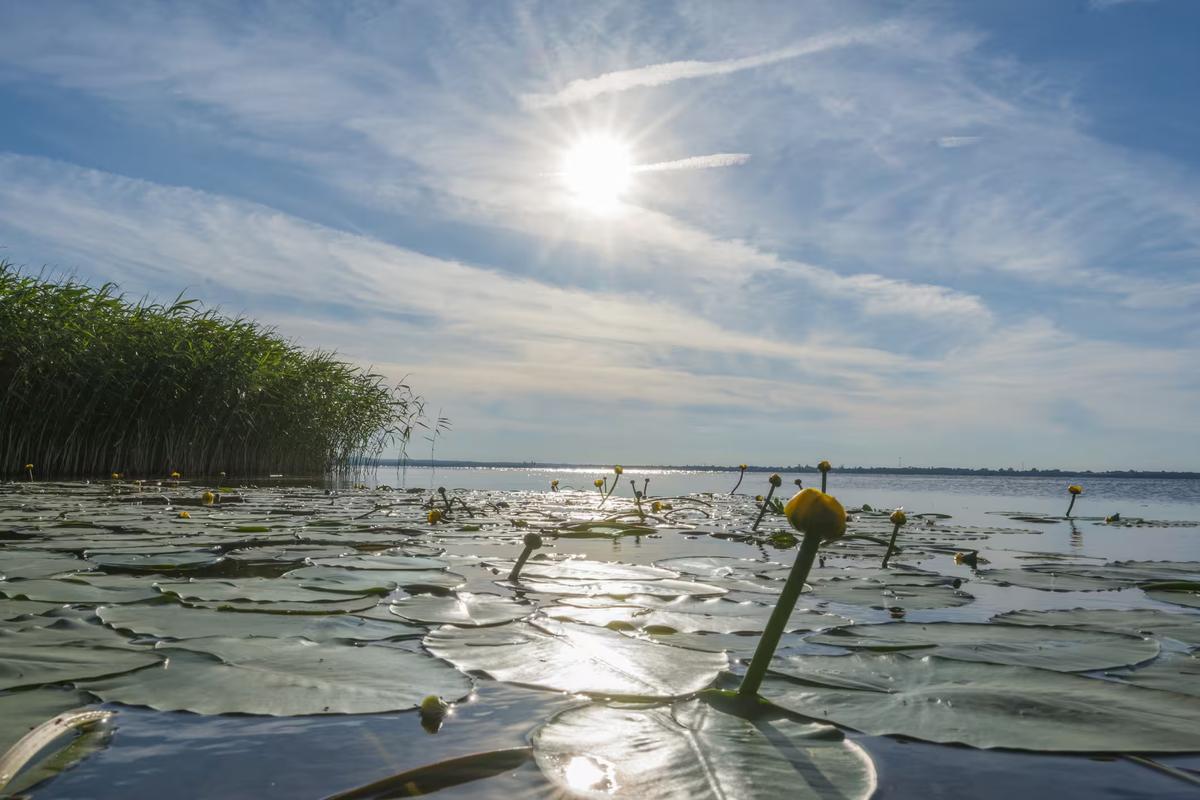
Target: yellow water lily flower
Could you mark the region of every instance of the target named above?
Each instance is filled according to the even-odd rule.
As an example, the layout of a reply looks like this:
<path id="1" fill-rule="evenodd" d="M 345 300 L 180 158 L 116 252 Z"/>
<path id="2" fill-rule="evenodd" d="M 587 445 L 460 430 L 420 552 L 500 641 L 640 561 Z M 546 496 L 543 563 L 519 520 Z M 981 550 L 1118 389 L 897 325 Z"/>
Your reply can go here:
<path id="1" fill-rule="evenodd" d="M 769 478 L 769 483 L 774 487 L 779 487 L 782 483 L 782 479 L 780 475 L 776 474 L 772 474 Z"/>
<path id="2" fill-rule="evenodd" d="M 763 502 L 764 498 L 764 496 L 760 494 L 755 496 L 755 501 L 758 502 Z"/>
<path id="3" fill-rule="evenodd" d="M 748 469 L 748 465 L 746 464 L 740 464 L 739 467 L 740 470 L 744 471 Z"/>
<path id="4" fill-rule="evenodd" d="M 602 487 L 604 482 L 603 481 L 603 480 L 598 478 L 593 481 L 593 485 L 598 488 Z"/>
<path id="5" fill-rule="evenodd" d="M 839 538 L 845 534 L 846 526 L 846 512 L 838 500 L 834 497 L 814 488 L 807 488 L 796 494 L 785 506 L 785 513 L 793 527 L 805 534 L 811 533 L 826 541 Z"/>
<path id="6" fill-rule="evenodd" d="M 443 520 L 443 512 L 438 509 L 431 509 L 427 515 L 427 521 L 431 524 L 437 524 Z"/>
<path id="7" fill-rule="evenodd" d="M 663 510 L 663 503 L 660 501 L 654 501 L 651 505 L 651 510 L 656 513 Z"/>
<path id="8" fill-rule="evenodd" d="M 34 468 L 34 464 L 30 463 L 24 464 L 24 468 L 27 472 L 28 471 L 32 470 Z"/>
<path id="9" fill-rule="evenodd" d="M 623 467 L 619 465 L 615 465 L 613 469 L 614 469 L 614 473 L 619 476 L 624 473 L 623 472 Z"/>
<path id="10" fill-rule="evenodd" d="M 905 525 L 907 521 L 906 515 L 902 508 L 898 508 L 891 513 L 889 519 L 894 525 L 901 526 Z"/>
<path id="11" fill-rule="evenodd" d="M 550 483 L 551 487 L 556 488 L 559 486 L 559 481 L 558 479 L 554 479 L 550 481 Z"/>
<path id="12" fill-rule="evenodd" d="M 190 514 L 187 510 L 179 512 L 179 518 L 186 519 L 190 519 Z"/>
<path id="13" fill-rule="evenodd" d="M 1068 488 L 1068 492 L 1073 495 L 1078 495 L 1083 493 L 1083 488 L 1079 485 L 1070 485 Z"/>
<path id="14" fill-rule="evenodd" d="M 182 476 L 181 475 L 178 471 L 172 471 L 169 476 L 173 479 L 178 479 Z"/>
<path id="15" fill-rule="evenodd" d="M 213 504 L 215 501 L 215 495 L 210 491 L 206 491 L 201 495 L 202 503 L 206 506 L 214 505 Z"/>
<path id="16" fill-rule="evenodd" d="M 818 463 L 817 467 L 820 472 L 825 473 L 831 470 L 831 466 L 830 462 L 826 460 L 823 460 Z"/>

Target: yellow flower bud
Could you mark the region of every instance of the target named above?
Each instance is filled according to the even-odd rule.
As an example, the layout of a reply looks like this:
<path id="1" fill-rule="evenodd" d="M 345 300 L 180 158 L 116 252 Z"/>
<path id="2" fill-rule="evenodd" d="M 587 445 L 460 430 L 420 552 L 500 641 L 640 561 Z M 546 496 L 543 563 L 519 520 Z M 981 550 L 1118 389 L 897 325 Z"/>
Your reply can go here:
<path id="1" fill-rule="evenodd" d="M 190 519 L 190 515 L 188 511 L 184 510 L 186 511 L 183 511 L 179 512 L 179 518 L 184 519 Z"/>
<path id="2" fill-rule="evenodd" d="M 654 501 L 651 505 L 651 510 L 656 513 L 663 510 L 663 503 L 660 501 Z"/>
<path id="3" fill-rule="evenodd" d="M 839 538 L 844 535 L 846 528 L 846 512 L 838 500 L 832 496 L 813 488 L 807 488 L 796 494 L 785 506 L 785 513 L 793 527 L 805 534 L 813 534 L 824 540 L 831 540 Z"/>
<path id="4" fill-rule="evenodd" d="M 116 472 L 112 472 L 111 475 L 111 479 L 113 480 L 117 480 L 120 478 L 120 474 Z"/>
<path id="5" fill-rule="evenodd" d="M 761 502 L 765 499 L 763 495 L 760 494 L 755 496 L 755 501 L 757 502 Z"/>
<path id="6" fill-rule="evenodd" d="M 817 466 L 818 470 L 824 473 L 831 470 L 831 466 L 830 462 L 826 460 L 822 460 Z"/>
<path id="7" fill-rule="evenodd" d="M 899 508 L 892 512 L 889 518 L 894 525 L 901 526 L 905 525 L 907 521 L 907 517 L 903 509 Z"/>
<path id="8" fill-rule="evenodd" d="M 748 469 L 748 465 L 746 464 L 740 464 L 739 467 L 740 470 L 744 471 Z"/>
<path id="9" fill-rule="evenodd" d="M 431 509 L 427 515 L 427 521 L 431 524 L 436 524 L 442 521 L 443 517 L 442 511 L 438 509 Z"/>
<path id="10" fill-rule="evenodd" d="M 1073 495 L 1077 495 L 1082 494 L 1083 488 L 1079 485 L 1070 485 L 1068 488 L 1068 492 Z"/>
<path id="11" fill-rule="evenodd" d="M 777 487 L 781 486 L 782 482 L 781 476 L 777 474 L 772 474 L 769 478 L 769 482 L 771 486 Z"/>
<path id="12" fill-rule="evenodd" d="M 181 475 L 178 471 L 172 471 L 169 476 L 173 479 L 178 479 L 182 476 Z"/>
<path id="13" fill-rule="evenodd" d="M 202 495 L 201 499 L 203 504 L 206 506 L 214 505 L 213 504 L 215 500 L 215 495 L 210 491 L 205 491 Z"/>
<path id="14" fill-rule="evenodd" d="M 556 487 L 560 484 L 558 479 L 554 479 L 549 482 L 552 487 Z"/>
<path id="15" fill-rule="evenodd" d="M 598 478 L 593 481 L 594 486 L 598 488 L 603 486 L 603 480 Z"/>
<path id="16" fill-rule="evenodd" d="M 614 465 L 614 473 L 619 476 L 619 475 L 623 474 L 623 469 L 620 465 L 616 465 L 615 467 Z"/>
<path id="17" fill-rule="evenodd" d="M 24 465 L 24 469 L 27 471 L 31 470 L 34 468 L 34 464 L 30 463 L 28 463 Z"/>

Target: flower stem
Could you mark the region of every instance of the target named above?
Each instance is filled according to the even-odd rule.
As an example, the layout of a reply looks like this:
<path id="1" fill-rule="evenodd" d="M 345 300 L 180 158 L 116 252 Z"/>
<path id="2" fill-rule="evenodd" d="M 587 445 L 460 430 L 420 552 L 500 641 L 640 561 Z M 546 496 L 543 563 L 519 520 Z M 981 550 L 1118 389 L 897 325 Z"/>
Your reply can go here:
<path id="1" fill-rule="evenodd" d="M 735 494 L 737 490 L 740 486 L 744 478 L 745 470 L 741 470 L 737 481 L 734 487 L 731 489 L 730 494 Z"/>
<path id="2" fill-rule="evenodd" d="M 827 489 L 827 479 L 828 471 L 822 471 L 821 476 L 821 491 L 826 493 Z"/>
<path id="3" fill-rule="evenodd" d="M 1073 494 L 1070 497 L 1070 501 L 1066 514 L 1068 518 L 1072 515 L 1071 514 L 1077 495 Z"/>
<path id="4" fill-rule="evenodd" d="M 894 527 L 890 540 L 881 565 L 882 568 L 886 569 L 890 558 L 895 551 L 895 544 L 901 525 L 897 523 Z"/>
<path id="5" fill-rule="evenodd" d="M 788 621 L 806 581 L 816 557 L 821 541 L 819 536 L 806 533 L 792 569 L 771 615 L 738 691 L 741 696 L 756 695 Z"/>
<path id="6" fill-rule="evenodd" d="M 776 487 L 772 484 L 769 489 L 768 493 L 763 503 L 758 516 L 756 520 L 752 526 L 752 530 L 756 531 L 766 511 L 770 504 L 775 488 Z"/>

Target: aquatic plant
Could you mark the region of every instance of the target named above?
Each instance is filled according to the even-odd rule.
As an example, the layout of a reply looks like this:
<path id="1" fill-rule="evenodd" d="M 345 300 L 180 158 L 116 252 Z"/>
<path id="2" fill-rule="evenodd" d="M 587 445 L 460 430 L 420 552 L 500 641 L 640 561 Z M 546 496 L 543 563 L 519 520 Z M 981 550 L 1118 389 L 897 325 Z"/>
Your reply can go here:
<path id="1" fill-rule="evenodd" d="M 810 572 L 820 546 L 823 542 L 835 540 L 846 533 L 846 513 L 840 502 L 832 496 L 810 487 L 796 494 L 785 506 L 785 513 L 792 526 L 803 535 L 799 551 L 738 691 L 739 696 L 747 697 L 757 695 L 769 664 Z"/>
<path id="2" fill-rule="evenodd" d="M 433 508 L 427 514 L 427 522 L 431 524 L 436 524 L 442 521 L 444 518 L 443 512 L 439 509 Z"/>
<path id="3" fill-rule="evenodd" d="M 748 464 L 739 464 L 739 475 L 734 487 L 731 489 L 730 494 L 735 494 L 744 479 L 745 473 L 748 468 Z"/>
<path id="4" fill-rule="evenodd" d="M 902 508 L 896 508 L 889 517 L 889 521 L 893 524 L 893 530 L 889 541 L 888 546 L 882 561 L 881 567 L 885 569 L 888 567 L 888 563 L 895 550 L 895 544 L 900 528 L 907 523 L 907 517 Z"/>
<path id="5" fill-rule="evenodd" d="M 752 526 L 752 530 L 757 530 L 760 523 L 767 510 L 772 504 L 772 497 L 774 492 L 782 483 L 782 478 L 777 474 L 772 474 L 768 479 L 770 486 L 768 493 L 763 501 L 758 515 Z"/>
<path id="6" fill-rule="evenodd" d="M 827 478 L 828 474 L 832 468 L 830 462 L 827 460 L 823 460 L 818 463 L 817 467 L 821 474 L 821 492 L 827 492 Z"/>
<path id="7" fill-rule="evenodd" d="M 1066 513 L 1066 517 L 1070 517 L 1073 507 L 1078 496 L 1083 493 L 1083 488 L 1079 485 L 1069 485 L 1068 490 L 1070 497 L 1070 502 Z"/>
<path id="8" fill-rule="evenodd" d="M 33 482 L 33 471 L 34 466 L 31 462 L 24 465 L 24 469 L 28 476 L 29 481 Z"/>
<path id="9" fill-rule="evenodd" d="M 559 492 L 559 479 L 552 479 L 550 482 L 550 487 L 552 492 Z"/>
<path id="10" fill-rule="evenodd" d="M 534 550 L 542 547 L 543 543 L 541 536 L 534 533 L 529 533 L 524 535 L 523 542 L 524 547 L 508 577 L 509 582 L 515 583 L 520 580 L 520 573 L 529 557 Z"/>
<path id="11" fill-rule="evenodd" d="M 199 308 L 196 301 L 180 298 L 169 304 L 126 300 L 111 283 L 95 288 L 71 280 L 55 282 L 23 274 L 7 262 L 0 262 L 0 457 L 12 465 L 35 461 L 46 476 L 108 476 L 114 471 L 145 475 L 166 474 L 171 470 L 194 475 L 216 474 L 218 467 L 249 476 L 273 473 L 314 474 L 360 466 L 389 446 L 406 443 L 413 430 L 424 425 L 422 400 L 405 384 L 389 385 L 381 376 L 348 364 L 323 351 L 304 351 L 258 323 Z"/>

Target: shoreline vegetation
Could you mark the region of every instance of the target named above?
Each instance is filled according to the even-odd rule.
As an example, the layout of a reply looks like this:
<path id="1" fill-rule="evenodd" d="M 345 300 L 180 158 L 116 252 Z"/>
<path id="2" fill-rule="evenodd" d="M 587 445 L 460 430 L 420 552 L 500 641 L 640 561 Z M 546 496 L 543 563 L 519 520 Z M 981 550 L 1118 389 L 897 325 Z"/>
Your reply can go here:
<path id="1" fill-rule="evenodd" d="M 111 282 L 97 288 L 69 279 L 57 281 L 24 273 L 6 260 L 0 265 L 0 474 L 38 479 L 119 475 L 150 477 L 180 473 L 187 476 L 346 472 L 371 465 L 389 446 L 405 446 L 416 428 L 425 427 L 422 398 L 403 382 L 391 386 L 383 377 L 338 359 L 331 351 L 301 349 L 258 322 L 223 315 L 181 295 L 169 304 L 127 299 Z"/>
<path id="2" fill-rule="evenodd" d="M 1089 470 L 937 467 L 892 467 L 836 466 L 835 472 L 846 474 L 991 477 L 1039 477 L 1056 478 L 1077 477 L 1100 478 L 1194 479 L 1200 479 L 1200 472 L 1184 471 L 1120 470 L 1098 471 Z M 584 469 L 609 470 L 611 466 L 600 463 L 539 462 L 531 461 L 494 461 L 407 459 L 402 462 L 394 459 L 381 459 L 371 462 L 374 467 L 496 468 L 505 469 L 519 468 L 534 469 Z M 660 464 L 624 465 L 624 470 L 661 470 L 727 472 L 735 473 L 743 469 L 747 472 L 768 473 L 819 473 L 818 465 L 785 465 L 765 466 Z"/>

